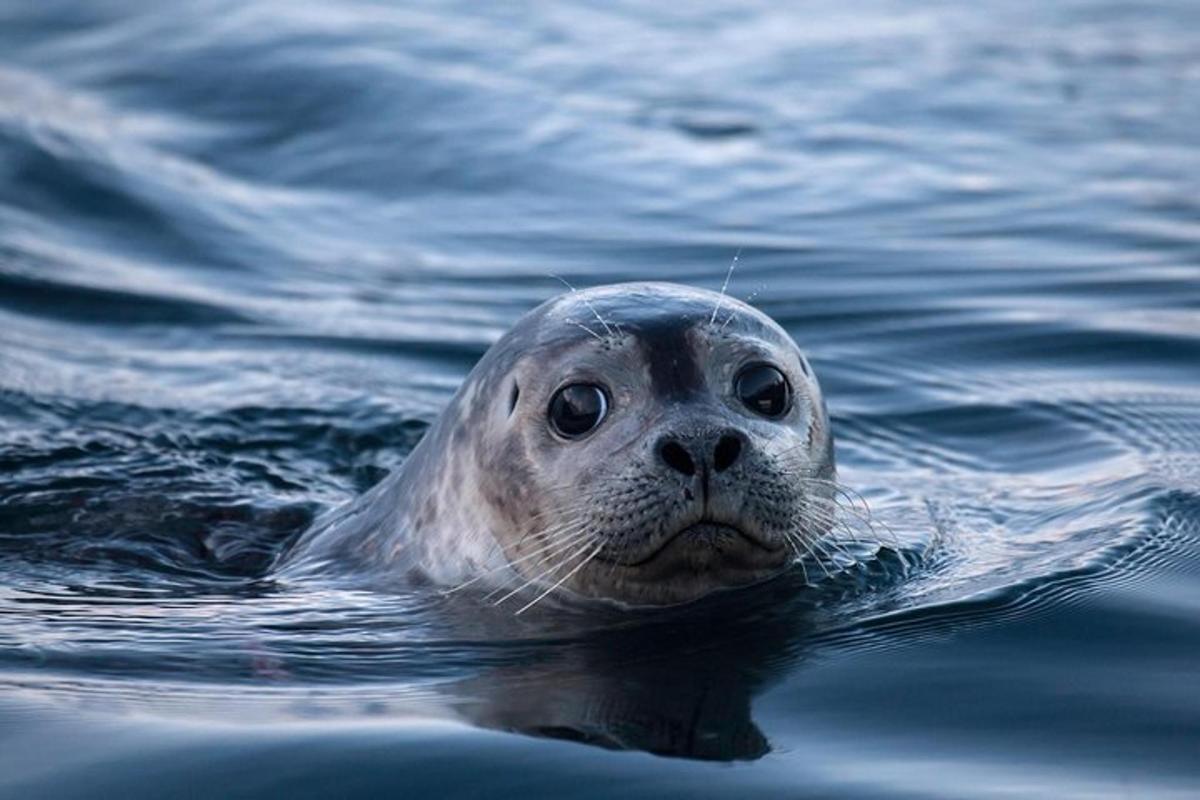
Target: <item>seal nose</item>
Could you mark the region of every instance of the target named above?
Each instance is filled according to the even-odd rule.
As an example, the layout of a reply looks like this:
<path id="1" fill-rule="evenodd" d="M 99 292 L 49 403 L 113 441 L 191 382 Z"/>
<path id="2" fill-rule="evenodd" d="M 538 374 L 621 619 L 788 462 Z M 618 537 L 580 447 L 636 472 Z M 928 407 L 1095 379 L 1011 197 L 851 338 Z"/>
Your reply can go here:
<path id="1" fill-rule="evenodd" d="M 720 437 L 713 452 L 713 467 L 715 472 L 721 472 L 732 466 L 741 454 L 743 441 L 740 434 L 726 433 Z"/>
<path id="2" fill-rule="evenodd" d="M 713 472 L 722 472 L 734 465 L 743 451 L 744 437 L 735 431 L 725 431 L 719 436 L 714 445 L 711 438 L 690 441 L 688 447 L 675 438 L 663 438 L 658 448 L 659 456 L 668 467 L 682 474 L 690 477 L 696 474 L 698 464 L 709 466 Z"/>
<path id="3" fill-rule="evenodd" d="M 693 476 L 696 471 L 695 464 L 687 449 L 677 441 L 668 439 L 659 446 L 659 454 L 663 461 L 671 468 L 687 476 Z"/>

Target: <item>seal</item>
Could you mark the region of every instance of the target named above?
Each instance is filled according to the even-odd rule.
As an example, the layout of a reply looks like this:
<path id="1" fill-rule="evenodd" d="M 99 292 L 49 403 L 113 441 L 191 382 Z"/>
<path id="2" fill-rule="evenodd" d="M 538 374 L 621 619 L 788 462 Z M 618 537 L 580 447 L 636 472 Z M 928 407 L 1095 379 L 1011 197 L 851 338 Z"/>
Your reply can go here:
<path id="1" fill-rule="evenodd" d="M 723 294 L 667 283 L 628 283 L 567 292 L 528 312 L 486 352 L 404 464 L 361 498 L 317 521 L 284 559 L 283 575 L 347 569 L 422 578 L 448 588 L 482 584 L 513 595 L 534 594 L 523 610 L 553 591 L 632 606 L 682 604 L 719 590 L 761 582 L 788 569 L 830 529 L 836 484 L 833 436 L 819 384 L 800 348 L 778 324 L 751 306 Z"/>

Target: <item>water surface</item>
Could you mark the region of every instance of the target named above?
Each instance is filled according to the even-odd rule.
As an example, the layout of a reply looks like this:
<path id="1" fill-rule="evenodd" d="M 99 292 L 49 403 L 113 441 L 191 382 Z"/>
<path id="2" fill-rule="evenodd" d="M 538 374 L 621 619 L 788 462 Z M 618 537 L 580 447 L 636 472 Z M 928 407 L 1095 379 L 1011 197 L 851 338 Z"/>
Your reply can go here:
<path id="1" fill-rule="evenodd" d="M 18 797 L 514 796 L 1189 797 L 1200 791 L 1200 126 L 1200 6 L 1187 2 L 808 3 L 696 2 L 674 11 L 636 3 L 478 3 L 53 2 L 0 4 L 0 795 Z M 861 493 L 894 545 L 847 567 L 659 617 L 525 618 L 457 596 L 275 580 L 269 563 L 318 514 L 360 494 L 402 461 L 477 358 L 523 311 L 572 284 L 665 279 L 716 289 L 740 249 L 731 291 L 777 318 L 809 353 L 833 412 L 841 479 Z"/>

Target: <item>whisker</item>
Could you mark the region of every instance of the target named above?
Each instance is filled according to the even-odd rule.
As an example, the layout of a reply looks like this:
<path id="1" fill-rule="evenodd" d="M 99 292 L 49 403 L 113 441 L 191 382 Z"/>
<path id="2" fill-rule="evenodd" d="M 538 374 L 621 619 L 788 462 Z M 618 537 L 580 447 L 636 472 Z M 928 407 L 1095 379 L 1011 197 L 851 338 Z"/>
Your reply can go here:
<path id="1" fill-rule="evenodd" d="M 853 515 L 853 511 L 838 505 L 837 510 L 850 514 L 850 521 L 829 509 L 811 509 L 807 512 L 811 518 L 830 526 L 824 537 L 825 541 L 838 545 L 851 544 L 863 545 L 877 549 L 886 546 L 899 550 L 899 544 L 894 540 L 894 536 L 880 536 L 874 525 Z M 864 526 L 869 535 L 865 536 L 862 531 L 850 525 L 851 520 L 857 524 Z"/>
<path id="2" fill-rule="evenodd" d="M 805 476 L 801 475 L 796 477 L 805 482 L 827 486 L 846 497 L 852 505 L 860 505 L 869 512 L 869 505 L 865 498 L 857 491 L 837 481 L 813 476 Z M 781 452 L 780 456 L 802 449 L 807 445 L 800 445 Z"/>
<path id="3" fill-rule="evenodd" d="M 854 563 L 857 563 L 861 560 L 848 550 L 841 541 L 836 538 L 827 538 L 823 540 L 825 544 L 832 548 L 835 554 L 840 554 Z"/>
<path id="4" fill-rule="evenodd" d="M 811 581 L 806 567 L 804 563 L 804 558 L 797 543 L 794 539 L 794 535 L 790 533 L 785 533 L 784 536 L 785 541 L 792 551 L 795 557 L 795 562 L 800 568 L 806 585 L 813 585 Z"/>
<path id="5" fill-rule="evenodd" d="M 494 602 L 497 606 L 527 587 L 537 582 L 556 571 L 564 561 L 570 561 L 570 556 L 557 563 L 543 570 L 532 577 L 528 577 L 517 570 L 513 570 L 513 577 L 503 585 L 498 587 L 484 597 L 485 601 L 502 592 L 513 580 L 522 581 L 517 587 L 511 590 L 502 597 Z M 552 546 L 509 563 L 505 566 L 511 566 L 538 555 L 544 561 L 549 561 L 575 548 L 590 537 L 586 531 L 581 530 L 569 536 L 565 540 L 556 542 Z"/>
<path id="6" fill-rule="evenodd" d="M 825 565 L 824 561 L 818 557 L 817 553 L 813 550 L 813 542 L 805 540 L 803 544 L 807 552 L 821 569 L 827 578 L 832 579 L 833 575 Z"/>
<path id="7" fill-rule="evenodd" d="M 793 547 L 796 553 L 797 559 L 796 563 L 799 565 L 806 585 L 813 585 L 804 562 L 803 556 L 799 551 L 798 547 Z"/>
<path id="8" fill-rule="evenodd" d="M 582 323 L 572 320 L 567 321 L 580 328 L 595 338 L 599 341 L 603 342 L 604 338 L 594 331 L 593 331 Z"/>
<path id="9" fill-rule="evenodd" d="M 603 543 L 595 547 L 582 561 L 554 584 L 545 590 L 524 606 L 515 612 L 517 616 L 531 608 L 577 573 L 602 551 L 603 547 Z"/>
<path id="10" fill-rule="evenodd" d="M 557 551 L 585 536 L 582 530 L 569 535 L 565 540 L 552 541 L 533 551 L 513 560 L 486 570 L 462 583 L 443 591 L 442 594 L 452 594 L 476 583 L 489 576 L 539 556 L 552 555 L 546 551 L 552 550 Z"/>
<path id="11" fill-rule="evenodd" d="M 569 541 L 564 542 L 551 553 L 543 553 L 545 563 L 550 563 L 532 577 L 516 574 L 517 581 L 524 578 L 519 585 L 494 602 L 495 606 L 501 604 L 519 592 L 547 578 L 573 559 L 587 546 L 585 541 L 590 536 L 584 531 L 570 537 Z M 489 599 L 505 589 L 502 585 L 484 598 Z"/>
<path id="12" fill-rule="evenodd" d="M 718 330 L 718 333 L 723 332 L 728 325 L 736 316 L 736 312 L 732 309 Z M 761 291 L 761 288 L 754 291 L 745 298 L 744 302 L 749 305 Z"/>
<path id="13" fill-rule="evenodd" d="M 739 247 L 729 266 L 716 303 L 709 322 L 710 326 L 714 324 L 718 313 L 721 307 L 733 273 L 743 249 Z"/>
<path id="14" fill-rule="evenodd" d="M 493 539 L 493 544 L 505 563 L 486 570 L 480 574 L 447 591 L 447 593 L 453 592 L 472 584 L 490 575 L 546 553 L 546 551 L 557 548 L 583 534 L 583 520 L 569 520 L 564 523 L 540 530 L 530 527 L 517 542 L 522 543 L 532 532 L 546 537 L 539 547 L 514 560 L 507 560 L 507 555 L 499 542 Z M 534 514 L 533 519 L 544 515 Z"/>
<path id="15" fill-rule="evenodd" d="M 872 534 L 886 541 L 894 547 L 899 548 L 899 538 L 887 523 L 875 516 L 862 497 L 863 506 L 861 510 L 853 501 L 849 505 L 838 502 L 836 498 L 810 497 L 810 501 L 833 506 L 853 516 L 870 530 Z M 883 529 L 884 536 L 880 535 L 876 526 Z"/>
<path id="16" fill-rule="evenodd" d="M 580 298 L 601 324 L 609 336 L 614 336 L 613 330 L 600 314 L 587 297 L 581 293 L 570 283 L 565 279 L 558 275 L 550 274 L 548 275 L 562 282 L 572 293 L 580 294 Z"/>

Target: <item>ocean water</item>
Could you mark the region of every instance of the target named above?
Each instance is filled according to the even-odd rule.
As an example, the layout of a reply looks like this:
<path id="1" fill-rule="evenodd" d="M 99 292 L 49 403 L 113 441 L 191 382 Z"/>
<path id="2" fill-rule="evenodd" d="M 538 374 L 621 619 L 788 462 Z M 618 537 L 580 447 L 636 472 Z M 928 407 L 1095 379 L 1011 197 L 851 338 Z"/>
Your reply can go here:
<path id="1" fill-rule="evenodd" d="M 1200 795 L 1200 7 L 1186 0 L 947 3 L 589 2 L 76 2 L 0 0 L 0 796 L 15 798 L 511 797 L 1182 798 Z M 832 570 L 658 615 L 527 616 L 468 597 L 275 579 L 269 564 L 318 514 L 356 497 L 402 461 L 477 358 L 523 312 L 571 284 L 660 279 L 717 289 L 740 251 L 730 290 L 784 324 L 811 357 L 832 411 L 842 481 L 860 494 L 889 546 Z"/>

